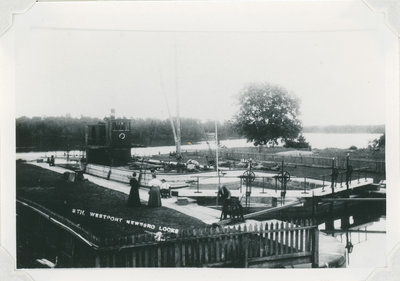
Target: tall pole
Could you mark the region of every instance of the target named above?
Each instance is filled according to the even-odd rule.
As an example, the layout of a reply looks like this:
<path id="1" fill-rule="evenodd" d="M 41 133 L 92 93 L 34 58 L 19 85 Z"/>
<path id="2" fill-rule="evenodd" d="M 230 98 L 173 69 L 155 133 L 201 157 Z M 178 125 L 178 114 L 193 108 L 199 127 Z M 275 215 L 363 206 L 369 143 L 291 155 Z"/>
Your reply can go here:
<path id="1" fill-rule="evenodd" d="M 335 178 L 334 180 L 335 175 L 334 177 L 335 162 L 335 158 L 332 158 L 332 162 L 331 175 L 331 186 L 332 194 L 334 194 L 334 184 Z"/>
<path id="2" fill-rule="evenodd" d="M 220 179 L 219 166 L 219 162 L 218 145 L 218 131 L 217 120 L 215 120 L 215 132 L 216 150 L 216 167 L 218 179 L 218 187 L 216 203 L 218 206 L 218 192 L 219 192 L 221 187 L 220 184 Z"/>
<path id="3" fill-rule="evenodd" d="M 175 69 L 175 80 L 176 100 L 176 109 L 177 121 L 176 136 L 176 149 L 177 157 L 180 158 L 181 154 L 181 131 L 180 124 L 179 105 L 179 100 L 178 81 L 178 70 L 177 55 L 177 51 L 176 36 L 175 38 L 174 51 L 175 57 L 174 55 Z"/>
<path id="4" fill-rule="evenodd" d="M 159 73 L 160 79 L 160 87 L 162 92 L 163 92 L 167 108 L 169 118 L 171 126 L 173 133 L 175 143 L 176 145 L 178 141 L 174 123 L 170 110 L 168 101 L 166 93 L 164 90 L 164 85 L 162 81 L 161 72 Z"/>
<path id="5" fill-rule="evenodd" d="M 346 188 L 348 193 L 349 187 L 349 181 L 351 181 L 351 178 L 349 178 L 349 157 L 350 159 L 349 153 L 347 153 L 346 160 Z"/>

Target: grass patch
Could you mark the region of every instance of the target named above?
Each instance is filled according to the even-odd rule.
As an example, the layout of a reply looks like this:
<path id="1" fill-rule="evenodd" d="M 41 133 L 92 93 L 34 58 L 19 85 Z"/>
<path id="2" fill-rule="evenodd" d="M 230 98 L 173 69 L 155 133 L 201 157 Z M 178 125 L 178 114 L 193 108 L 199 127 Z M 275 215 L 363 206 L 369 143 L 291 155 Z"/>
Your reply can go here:
<path id="1" fill-rule="evenodd" d="M 123 236 L 141 233 L 148 229 L 123 223 L 109 221 L 89 217 L 87 212 L 90 211 L 130 220 L 134 220 L 159 226 L 165 226 L 177 229 L 185 229 L 195 227 L 204 227 L 207 225 L 199 220 L 176 211 L 165 207 L 151 208 L 144 206 L 137 208 L 130 208 L 126 205 L 128 197 L 126 194 L 99 186 L 90 182 L 80 182 L 72 183 L 64 180 L 63 175 L 46 169 L 27 164 L 17 163 L 16 170 L 16 191 L 17 197 L 26 198 L 51 210 L 79 224 L 90 232 L 99 237 L 114 237 Z M 86 210 L 84 217 L 73 213 L 71 209 L 79 209 Z"/>

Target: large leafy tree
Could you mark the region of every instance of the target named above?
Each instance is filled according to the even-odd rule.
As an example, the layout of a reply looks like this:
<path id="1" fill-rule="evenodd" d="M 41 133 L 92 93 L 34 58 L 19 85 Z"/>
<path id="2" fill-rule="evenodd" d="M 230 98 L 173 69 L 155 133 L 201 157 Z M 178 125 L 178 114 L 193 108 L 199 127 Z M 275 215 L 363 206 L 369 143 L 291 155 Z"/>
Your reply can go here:
<path id="1" fill-rule="evenodd" d="M 288 91 L 282 87 L 267 83 L 254 83 L 244 88 L 238 96 L 238 100 L 240 108 L 233 121 L 238 132 L 256 145 L 274 144 L 278 144 L 278 140 L 282 139 L 283 141 L 294 140 L 298 137 L 302 129 L 301 123 L 297 117 L 299 114 L 299 99 L 293 96 L 289 95 Z"/>

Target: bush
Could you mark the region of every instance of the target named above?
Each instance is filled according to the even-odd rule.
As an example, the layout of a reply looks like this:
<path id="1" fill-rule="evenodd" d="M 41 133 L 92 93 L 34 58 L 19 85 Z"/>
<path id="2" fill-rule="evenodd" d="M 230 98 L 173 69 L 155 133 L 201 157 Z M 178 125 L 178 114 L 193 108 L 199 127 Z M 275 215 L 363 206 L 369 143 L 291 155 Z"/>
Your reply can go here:
<path id="1" fill-rule="evenodd" d="M 353 145 L 349 147 L 349 150 L 355 150 L 359 149 L 355 146 Z"/>
<path id="2" fill-rule="evenodd" d="M 303 135 L 300 135 L 297 139 L 291 140 L 290 139 L 286 140 L 285 141 L 284 147 L 289 148 L 307 148 L 311 149 L 311 147 L 308 142 L 307 143 Z"/>

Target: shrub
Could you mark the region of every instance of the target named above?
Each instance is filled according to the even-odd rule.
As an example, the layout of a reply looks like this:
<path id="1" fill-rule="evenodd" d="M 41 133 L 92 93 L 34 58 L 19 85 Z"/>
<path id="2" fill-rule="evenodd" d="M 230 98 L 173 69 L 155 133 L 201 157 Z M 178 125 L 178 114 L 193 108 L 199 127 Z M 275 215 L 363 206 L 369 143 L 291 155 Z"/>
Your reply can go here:
<path id="1" fill-rule="evenodd" d="M 289 139 L 285 140 L 285 142 L 284 147 L 289 148 L 307 148 L 311 149 L 311 147 L 308 142 L 307 143 L 303 135 L 300 135 L 297 139 L 291 140 Z"/>

